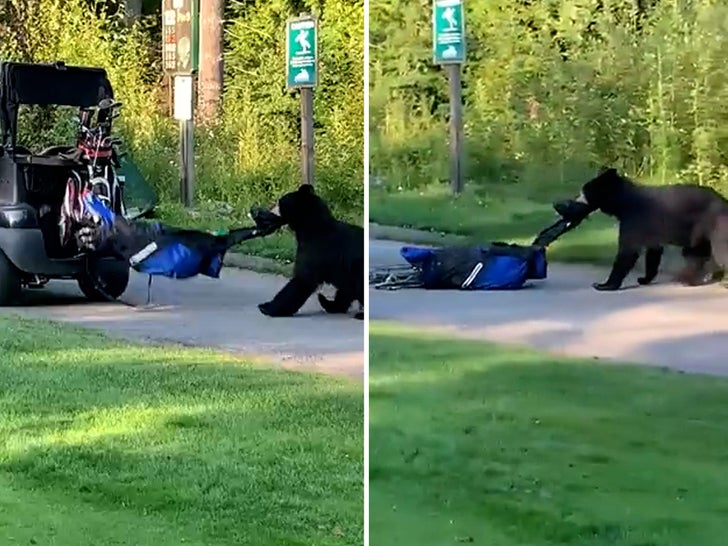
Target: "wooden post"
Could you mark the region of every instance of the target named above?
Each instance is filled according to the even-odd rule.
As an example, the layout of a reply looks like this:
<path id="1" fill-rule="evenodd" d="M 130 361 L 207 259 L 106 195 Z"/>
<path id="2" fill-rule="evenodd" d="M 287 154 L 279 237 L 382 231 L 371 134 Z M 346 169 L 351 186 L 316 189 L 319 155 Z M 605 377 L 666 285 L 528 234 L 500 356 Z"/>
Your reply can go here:
<path id="1" fill-rule="evenodd" d="M 199 64 L 198 55 L 198 22 L 199 0 L 162 0 L 162 36 L 163 68 L 165 73 L 173 78 L 173 116 L 179 123 L 179 161 L 180 199 L 186 207 L 192 207 L 194 199 L 194 121 L 195 108 L 194 77 Z M 209 6 L 212 3 L 205 0 L 205 5 Z"/>
<path id="2" fill-rule="evenodd" d="M 288 89 L 299 89 L 301 105 L 301 162 L 302 184 L 313 185 L 314 181 L 314 118 L 313 90 L 318 80 L 318 24 L 316 18 L 308 14 L 303 14 L 288 20 L 286 26 L 286 85 Z"/>
<path id="3" fill-rule="evenodd" d="M 200 53 L 201 58 L 200 63 L 198 84 L 199 88 L 199 102 L 197 112 L 201 123 L 213 123 L 217 121 L 223 88 L 223 26 L 224 0 L 202 0 L 200 4 L 200 15 L 199 19 L 200 29 L 199 35 Z"/>
<path id="4" fill-rule="evenodd" d="M 313 124 L 314 120 L 313 115 L 313 90 L 310 88 L 303 88 L 300 90 L 301 106 L 301 149 L 302 171 L 302 183 L 313 185 L 314 181 L 314 133 Z"/>
<path id="5" fill-rule="evenodd" d="M 450 156 L 451 161 L 450 174 L 450 179 L 452 190 L 455 194 L 460 194 L 463 189 L 463 137 L 462 104 L 461 64 L 446 64 L 449 78 L 450 112 L 450 117 L 449 121 L 450 129 Z"/>
<path id="6" fill-rule="evenodd" d="M 464 153 L 463 146 L 462 99 L 461 68 L 466 59 L 466 44 L 464 0 L 432 0 L 433 60 L 435 64 L 445 65 L 449 83 L 450 116 L 449 121 L 450 137 L 449 142 L 451 166 L 450 171 L 450 180 L 452 192 L 457 195 L 463 191 L 463 161 Z"/>

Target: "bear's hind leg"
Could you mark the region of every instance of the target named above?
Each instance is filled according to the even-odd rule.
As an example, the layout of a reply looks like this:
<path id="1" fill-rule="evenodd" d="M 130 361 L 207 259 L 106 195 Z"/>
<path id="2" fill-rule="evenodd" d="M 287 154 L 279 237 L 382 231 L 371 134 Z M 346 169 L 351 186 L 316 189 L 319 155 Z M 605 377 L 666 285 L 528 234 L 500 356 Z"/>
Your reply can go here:
<path id="1" fill-rule="evenodd" d="M 709 239 L 694 237 L 690 246 L 682 248 L 682 255 L 685 260 L 685 266 L 680 270 L 676 276 L 676 280 L 686 286 L 698 286 L 709 282 L 713 268 L 707 268 L 708 262 L 710 262 L 712 253 L 711 243 Z"/>
<path id="2" fill-rule="evenodd" d="M 314 292 L 318 286 L 317 284 L 299 277 L 294 277 L 281 289 L 271 301 L 264 303 L 258 305 L 260 311 L 265 315 L 272 317 L 281 317 L 294 315 L 304 304 Z"/>
<path id="3" fill-rule="evenodd" d="M 363 280 L 358 286 L 356 291 L 357 295 L 355 299 L 359 305 L 359 311 L 355 314 L 355 318 L 360 320 L 364 320 L 364 296 L 365 284 Z"/>
<path id="4" fill-rule="evenodd" d="M 354 298 L 344 290 L 338 289 L 337 290 L 333 300 L 329 300 L 321 293 L 318 294 L 318 299 L 321 306 L 327 313 L 336 314 L 342 314 L 348 312 L 351 305 L 354 300 Z"/>
<path id="5" fill-rule="evenodd" d="M 719 216 L 716 220 L 714 228 L 711 237 L 712 257 L 719 271 L 714 276 L 714 280 L 722 280 L 723 284 L 726 285 L 726 273 L 728 273 L 728 213 Z"/>

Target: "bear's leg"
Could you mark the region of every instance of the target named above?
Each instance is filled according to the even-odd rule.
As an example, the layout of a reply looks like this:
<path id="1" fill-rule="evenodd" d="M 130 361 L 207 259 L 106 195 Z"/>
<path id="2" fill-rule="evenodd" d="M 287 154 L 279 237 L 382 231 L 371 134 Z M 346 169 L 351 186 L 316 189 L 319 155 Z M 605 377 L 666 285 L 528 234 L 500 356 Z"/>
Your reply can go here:
<path id="1" fill-rule="evenodd" d="M 651 247 L 646 250 L 645 261 L 645 276 L 638 278 L 638 283 L 641 285 L 646 285 L 650 283 L 654 280 L 658 273 L 661 260 L 664 251 L 663 247 Z"/>
<path id="2" fill-rule="evenodd" d="M 267 316 L 275 317 L 292 316 L 302 307 L 307 300 L 314 292 L 318 286 L 317 284 L 299 277 L 294 277 L 281 289 L 271 301 L 264 303 L 258 305 L 260 311 Z"/>
<path id="3" fill-rule="evenodd" d="M 676 275 L 675 279 L 680 283 L 686 286 L 694 286 L 702 284 L 701 272 L 703 271 L 704 259 L 693 257 L 686 257 L 686 261 L 685 265 Z"/>
<path id="4" fill-rule="evenodd" d="M 703 284 L 707 281 L 706 266 L 711 257 L 711 245 L 709 240 L 701 240 L 689 247 L 682 248 L 682 255 L 685 260 L 685 266 L 676 276 L 676 280 L 686 286 L 695 286 Z"/>
<path id="5" fill-rule="evenodd" d="M 355 318 L 360 320 L 364 320 L 364 293 L 365 287 L 364 282 L 360 282 L 356 290 L 357 294 L 355 298 L 359 305 L 359 311 L 355 314 Z"/>
<path id="6" fill-rule="evenodd" d="M 604 283 L 594 283 L 593 288 L 600 291 L 614 291 L 620 288 L 624 280 L 636 263 L 640 255 L 639 251 L 628 248 L 620 249 L 615 258 L 609 277 Z"/>
<path id="7" fill-rule="evenodd" d="M 725 285 L 726 278 L 725 275 L 728 271 L 728 214 L 722 214 L 716 220 L 714 228 L 711 234 L 711 240 L 712 256 L 719 271 L 714 274 L 714 280 L 722 280 Z"/>
<path id="8" fill-rule="evenodd" d="M 327 299 L 323 294 L 319 293 L 318 295 L 318 299 L 321 306 L 327 313 L 336 314 L 347 313 L 354 299 L 348 292 L 341 289 L 337 289 L 334 299 L 332 300 Z"/>
<path id="9" fill-rule="evenodd" d="M 354 318 L 361 320 L 365 319 L 364 318 L 364 300 L 363 295 L 356 297 L 357 304 L 358 303 L 359 304 L 359 308 L 358 312 L 354 315 Z"/>

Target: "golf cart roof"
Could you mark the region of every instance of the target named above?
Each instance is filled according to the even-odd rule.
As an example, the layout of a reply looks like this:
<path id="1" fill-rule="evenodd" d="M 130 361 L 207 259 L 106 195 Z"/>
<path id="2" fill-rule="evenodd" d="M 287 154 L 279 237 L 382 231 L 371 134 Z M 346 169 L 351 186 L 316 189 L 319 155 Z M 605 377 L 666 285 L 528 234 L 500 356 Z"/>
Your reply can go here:
<path id="1" fill-rule="evenodd" d="M 2 132 L 2 143 L 13 145 L 16 137 L 18 109 L 20 105 L 58 105 L 84 108 L 97 105 L 103 98 L 113 98 L 113 91 L 105 70 L 101 68 L 68 66 L 62 63 L 42 64 L 11 62 L 1 62 L 0 67 L 0 128 Z"/>

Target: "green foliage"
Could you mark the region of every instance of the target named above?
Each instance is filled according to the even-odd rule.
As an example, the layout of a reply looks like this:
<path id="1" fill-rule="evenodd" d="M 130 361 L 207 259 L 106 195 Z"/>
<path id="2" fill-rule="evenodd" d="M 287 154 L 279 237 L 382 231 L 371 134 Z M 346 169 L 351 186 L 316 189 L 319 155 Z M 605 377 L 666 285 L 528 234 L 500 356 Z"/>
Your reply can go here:
<path id="1" fill-rule="evenodd" d="M 637 177 L 662 183 L 679 179 L 728 189 L 728 67 L 728 5 L 710 0 L 663 0 L 638 13 L 632 0 L 548 0 L 540 2 L 467 2 L 468 61 L 464 68 L 464 119 L 466 139 L 466 178 L 476 182 L 544 184 L 581 181 L 599 164 L 611 164 Z M 442 70 L 431 65 L 431 3 L 424 0 L 371 0 L 371 171 L 389 187 L 417 188 L 447 179 L 447 80 Z"/>
<path id="2" fill-rule="evenodd" d="M 218 220 L 221 224 L 244 216 L 251 204 L 267 204 L 300 182 L 300 126 L 297 94 L 286 92 L 284 74 L 285 22 L 288 17 L 306 9 L 320 17 L 321 81 L 315 93 L 316 185 L 338 214 L 359 223 L 363 219 L 363 4 L 362 0 L 331 0 L 324 4 L 316 1 L 227 2 L 226 11 L 227 28 L 225 54 L 226 86 L 220 123 L 196 131 L 196 201 L 203 203 L 230 203 L 236 214 Z M 131 155 L 165 202 L 178 201 L 177 130 L 166 105 L 168 89 L 163 85 L 157 39 L 158 15 L 149 17 L 130 27 L 111 9 L 104 11 L 105 1 L 95 2 L 95 9 L 82 0 L 68 2 L 11 0 L 1 29 L 0 57 L 42 62 L 62 60 L 69 64 L 103 66 L 109 73 L 116 95 L 125 104 L 119 123 Z M 24 112 L 22 141 L 36 147 L 71 140 L 74 128 L 69 121 L 70 112 L 42 108 Z"/>

